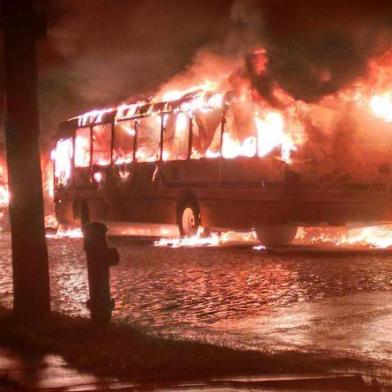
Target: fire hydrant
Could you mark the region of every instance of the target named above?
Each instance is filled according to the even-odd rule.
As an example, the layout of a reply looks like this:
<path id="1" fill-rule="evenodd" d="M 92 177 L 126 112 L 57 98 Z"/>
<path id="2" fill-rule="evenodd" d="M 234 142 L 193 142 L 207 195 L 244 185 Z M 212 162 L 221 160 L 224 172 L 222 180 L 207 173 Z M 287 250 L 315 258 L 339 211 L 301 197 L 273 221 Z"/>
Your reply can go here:
<path id="1" fill-rule="evenodd" d="M 110 266 L 119 264 L 119 255 L 116 248 L 109 248 L 107 243 L 106 236 L 107 228 L 103 223 L 94 222 L 83 225 L 84 245 L 84 249 L 86 253 L 87 259 L 88 278 L 90 299 L 87 303 L 91 316 L 92 322 L 102 325 L 110 324 L 112 312 L 114 308 L 114 301 L 111 297 L 110 293 L 109 270 Z"/>

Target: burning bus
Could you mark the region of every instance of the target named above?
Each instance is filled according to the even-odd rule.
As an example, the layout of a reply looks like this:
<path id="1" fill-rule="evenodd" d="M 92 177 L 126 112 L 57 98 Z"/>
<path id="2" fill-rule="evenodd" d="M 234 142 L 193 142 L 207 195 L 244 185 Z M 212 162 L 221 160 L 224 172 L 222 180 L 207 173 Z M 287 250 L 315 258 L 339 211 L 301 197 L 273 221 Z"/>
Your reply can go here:
<path id="1" fill-rule="evenodd" d="M 211 230 L 255 230 L 258 238 L 265 245 L 288 244 L 294 239 L 299 226 L 342 225 L 368 225 L 392 221 L 392 194 L 389 182 L 367 182 L 343 181 L 332 180 L 322 181 L 309 177 L 290 164 L 290 155 L 296 148 L 293 134 L 286 133 L 284 116 L 277 110 L 264 110 L 254 104 L 249 96 L 228 91 L 224 93 L 201 87 L 171 99 L 141 101 L 112 108 L 92 111 L 70 119 L 60 124 L 53 156 L 54 164 L 54 184 L 56 217 L 61 225 L 72 225 L 87 219 L 107 222 L 132 222 L 176 224 L 182 236 L 191 236 L 202 226 Z"/>

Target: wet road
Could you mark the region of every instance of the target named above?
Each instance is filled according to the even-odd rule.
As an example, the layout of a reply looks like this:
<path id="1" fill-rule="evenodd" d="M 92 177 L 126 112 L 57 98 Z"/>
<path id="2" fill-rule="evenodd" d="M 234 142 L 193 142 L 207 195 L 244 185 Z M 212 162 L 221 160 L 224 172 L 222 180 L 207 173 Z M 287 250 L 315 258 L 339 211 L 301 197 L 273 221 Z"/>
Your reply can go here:
<path id="1" fill-rule="evenodd" d="M 256 251 L 250 246 L 242 246 L 187 248 L 156 248 L 151 243 L 124 239 L 113 239 L 111 243 L 120 250 L 121 264 L 112 269 L 112 290 L 116 303 L 115 317 L 141 326 L 153 332 L 212 342 L 233 347 L 249 347 L 259 350 L 291 350 L 319 353 L 328 357 L 347 357 L 366 361 L 385 370 L 392 367 L 392 251 L 332 249 L 298 246 L 270 251 Z M 84 304 L 87 299 L 87 282 L 84 256 L 80 239 L 48 239 L 53 308 L 68 314 L 88 315 Z M 12 292 L 10 264 L 9 236 L 2 233 L 0 237 L 1 267 L 0 279 L 1 305 L 12 306 Z"/>

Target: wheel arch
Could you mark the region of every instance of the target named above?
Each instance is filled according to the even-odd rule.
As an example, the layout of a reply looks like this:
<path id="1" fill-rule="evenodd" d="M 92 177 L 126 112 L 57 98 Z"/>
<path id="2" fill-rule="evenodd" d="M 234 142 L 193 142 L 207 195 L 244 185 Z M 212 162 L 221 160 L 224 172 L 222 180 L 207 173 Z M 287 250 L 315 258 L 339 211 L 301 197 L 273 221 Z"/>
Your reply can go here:
<path id="1" fill-rule="evenodd" d="M 268 246 L 276 246 L 287 245 L 291 243 L 294 239 L 296 235 L 298 230 L 298 226 L 294 225 L 266 225 L 262 226 L 256 227 L 256 234 L 259 240 L 263 245 Z"/>
<path id="2" fill-rule="evenodd" d="M 180 208 L 185 204 L 183 203 L 192 202 L 198 205 L 200 211 L 200 208 L 196 195 L 194 191 L 190 189 L 189 189 L 182 191 L 179 195 L 177 199 L 176 206 L 176 215 L 178 220 L 178 215 L 180 211 Z"/>

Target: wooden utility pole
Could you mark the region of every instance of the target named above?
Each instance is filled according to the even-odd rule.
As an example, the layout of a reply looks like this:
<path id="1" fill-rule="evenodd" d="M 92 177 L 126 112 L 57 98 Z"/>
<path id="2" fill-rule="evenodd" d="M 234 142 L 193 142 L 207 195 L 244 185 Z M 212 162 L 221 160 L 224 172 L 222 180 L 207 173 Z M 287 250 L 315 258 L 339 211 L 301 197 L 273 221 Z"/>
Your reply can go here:
<path id="1" fill-rule="evenodd" d="M 38 74 L 36 52 L 37 20 L 34 13 L 33 0 L 3 0 L 3 15 L 6 98 L 6 144 L 9 186 L 11 195 L 10 208 L 10 218 L 12 241 L 13 282 L 14 296 L 14 313 L 17 318 L 25 321 L 34 322 L 50 314 L 50 298 L 47 248 L 45 236 L 42 182 L 39 149 L 39 117 L 37 91 Z"/>

